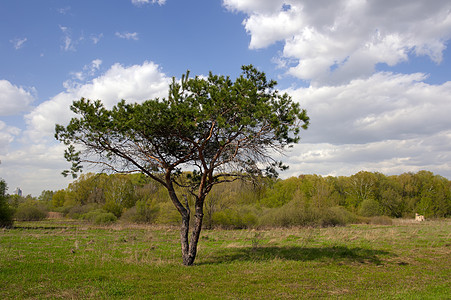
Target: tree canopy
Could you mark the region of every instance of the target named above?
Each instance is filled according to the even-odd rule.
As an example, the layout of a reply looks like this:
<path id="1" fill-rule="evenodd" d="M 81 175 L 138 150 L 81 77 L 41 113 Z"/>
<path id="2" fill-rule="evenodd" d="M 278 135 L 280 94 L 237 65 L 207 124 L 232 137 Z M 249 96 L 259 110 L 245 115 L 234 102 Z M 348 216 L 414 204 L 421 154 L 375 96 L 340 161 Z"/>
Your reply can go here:
<path id="1" fill-rule="evenodd" d="M 63 173 L 75 175 L 82 170 L 82 163 L 88 162 L 102 165 L 106 169 L 123 173 L 141 172 L 160 183 L 168 190 L 170 198 L 182 217 L 181 237 L 183 261 L 187 266 L 194 262 L 203 215 L 203 206 L 205 198 L 215 184 L 234 180 L 244 176 L 277 175 L 277 170 L 286 168 L 283 164 L 273 159 L 275 152 L 282 152 L 288 147 L 300 141 L 300 129 L 307 129 L 309 119 L 306 112 L 287 94 L 280 94 L 275 88 L 277 82 L 267 79 L 264 73 L 251 66 L 243 66 L 241 75 L 233 81 L 228 77 L 209 74 L 208 78 L 197 77 L 189 79 L 189 71 L 180 81 L 172 80 L 167 98 L 148 100 L 142 103 L 127 103 L 123 100 L 109 110 L 100 100 L 94 101 L 83 98 L 72 103 L 71 110 L 80 117 L 73 118 L 67 126 L 57 125 L 55 137 L 69 146 L 64 157 L 73 164 L 71 170 Z M 195 222 L 190 244 L 188 240 L 190 209 L 187 200 L 183 204 L 173 185 L 185 187 L 195 198 Z M 180 176 L 183 170 L 191 170 L 190 176 Z"/>

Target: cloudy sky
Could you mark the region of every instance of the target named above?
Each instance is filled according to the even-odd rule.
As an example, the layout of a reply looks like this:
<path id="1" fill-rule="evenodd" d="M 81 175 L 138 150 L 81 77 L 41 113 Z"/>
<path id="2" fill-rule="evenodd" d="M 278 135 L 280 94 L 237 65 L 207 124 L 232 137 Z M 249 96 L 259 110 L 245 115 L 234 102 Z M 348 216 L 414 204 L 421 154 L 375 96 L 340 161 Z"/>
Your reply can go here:
<path id="1" fill-rule="evenodd" d="M 179 77 L 189 68 L 191 74 L 204 75 L 210 71 L 234 77 L 240 74 L 240 65 L 253 64 L 279 83 L 278 88 L 287 92 L 309 112 L 311 126 L 303 135 L 301 143 L 288 152 L 284 159 L 291 167 L 282 177 L 302 174 L 351 175 L 361 170 L 378 171 L 388 175 L 425 169 L 451 179 L 451 50 L 448 46 L 451 39 L 451 2 L 447 0 L 323 0 L 119 0 L 74 1 L 64 0 L 13 0 L 0 2 L 0 177 L 7 181 L 10 193 L 19 186 L 25 194 L 39 195 L 41 191 L 65 188 L 70 181 L 59 174 L 69 166 L 63 159 L 63 146 L 54 140 L 54 124 L 66 124 L 71 116 L 69 108 L 72 101 L 84 97 L 102 100 L 109 108 L 119 100 L 138 101 L 166 95 L 170 78 Z"/>

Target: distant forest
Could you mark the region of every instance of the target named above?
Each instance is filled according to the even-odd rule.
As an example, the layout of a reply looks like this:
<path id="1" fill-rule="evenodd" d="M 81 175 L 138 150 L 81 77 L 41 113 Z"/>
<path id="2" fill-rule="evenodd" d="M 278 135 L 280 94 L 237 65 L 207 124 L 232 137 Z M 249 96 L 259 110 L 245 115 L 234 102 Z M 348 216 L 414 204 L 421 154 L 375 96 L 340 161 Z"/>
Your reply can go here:
<path id="1" fill-rule="evenodd" d="M 208 228 L 220 227 L 225 228 L 248 228 L 278 226 L 332 226 L 358 222 L 370 222 L 375 218 L 413 218 L 416 212 L 428 218 L 451 217 L 451 181 L 441 176 L 428 171 L 389 176 L 376 172 L 362 171 L 351 176 L 325 177 L 317 175 L 302 175 L 285 179 L 261 178 L 254 182 L 236 181 L 215 186 L 207 198 L 204 210 L 204 226 Z M 66 188 L 55 192 L 45 190 L 38 198 L 7 195 L 9 206 L 16 211 L 16 219 L 28 219 L 19 214 L 31 208 L 47 212 L 52 211 L 74 219 L 83 219 L 98 223 L 114 222 L 118 220 L 140 223 L 167 224 L 179 224 L 180 216 L 169 199 L 167 191 L 158 184 L 141 174 L 115 175 L 85 173 Z M 189 204 L 193 201 L 187 193 Z M 180 188 L 180 194 L 185 192 Z"/>

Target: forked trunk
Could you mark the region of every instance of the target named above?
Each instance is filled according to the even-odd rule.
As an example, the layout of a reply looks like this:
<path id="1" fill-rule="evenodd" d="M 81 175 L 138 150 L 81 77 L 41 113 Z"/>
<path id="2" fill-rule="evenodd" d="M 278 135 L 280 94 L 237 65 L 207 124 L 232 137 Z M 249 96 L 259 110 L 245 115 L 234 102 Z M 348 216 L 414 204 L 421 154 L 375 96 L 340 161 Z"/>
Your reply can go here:
<path id="1" fill-rule="evenodd" d="M 187 266 L 191 266 L 194 262 L 197 254 L 197 247 L 202 227 L 203 215 L 203 202 L 200 198 L 196 202 L 195 218 L 194 225 L 190 241 L 188 241 L 189 229 L 189 214 L 185 216 L 182 216 L 181 235 L 181 240 L 182 254 L 183 264 Z"/>
<path id="2" fill-rule="evenodd" d="M 189 231 L 189 222 L 190 218 L 189 213 L 187 214 L 182 216 L 181 233 L 180 231 L 181 237 L 181 244 L 182 256 L 183 264 L 186 265 L 190 265 L 192 264 L 194 260 L 190 261 L 189 248 L 189 237 L 188 239 Z"/>

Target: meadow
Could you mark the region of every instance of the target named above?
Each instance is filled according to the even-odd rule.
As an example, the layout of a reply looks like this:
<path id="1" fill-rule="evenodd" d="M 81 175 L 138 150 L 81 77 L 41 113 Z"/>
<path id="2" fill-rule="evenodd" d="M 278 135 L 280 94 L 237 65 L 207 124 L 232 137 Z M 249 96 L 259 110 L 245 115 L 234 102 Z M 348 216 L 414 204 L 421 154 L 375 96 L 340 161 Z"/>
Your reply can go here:
<path id="1" fill-rule="evenodd" d="M 78 221 L 60 219 L 35 222 L 16 222 L 13 229 L 0 229 L 0 299 L 263 299 L 298 299 L 317 298 L 350 299 L 451 299 L 451 220 L 430 220 L 419 223 L 409 220 L 394 220 L 392 225 L 373 225 L 367 224 L 349 225 L 345 227 L 272 229 L 264 230 L 206 230 L 202 232 L 198 256 L 193 267 L 182 266 L 178 227 L 166 226 L 114 224 L 109 226 L 98 226 Z"/>

